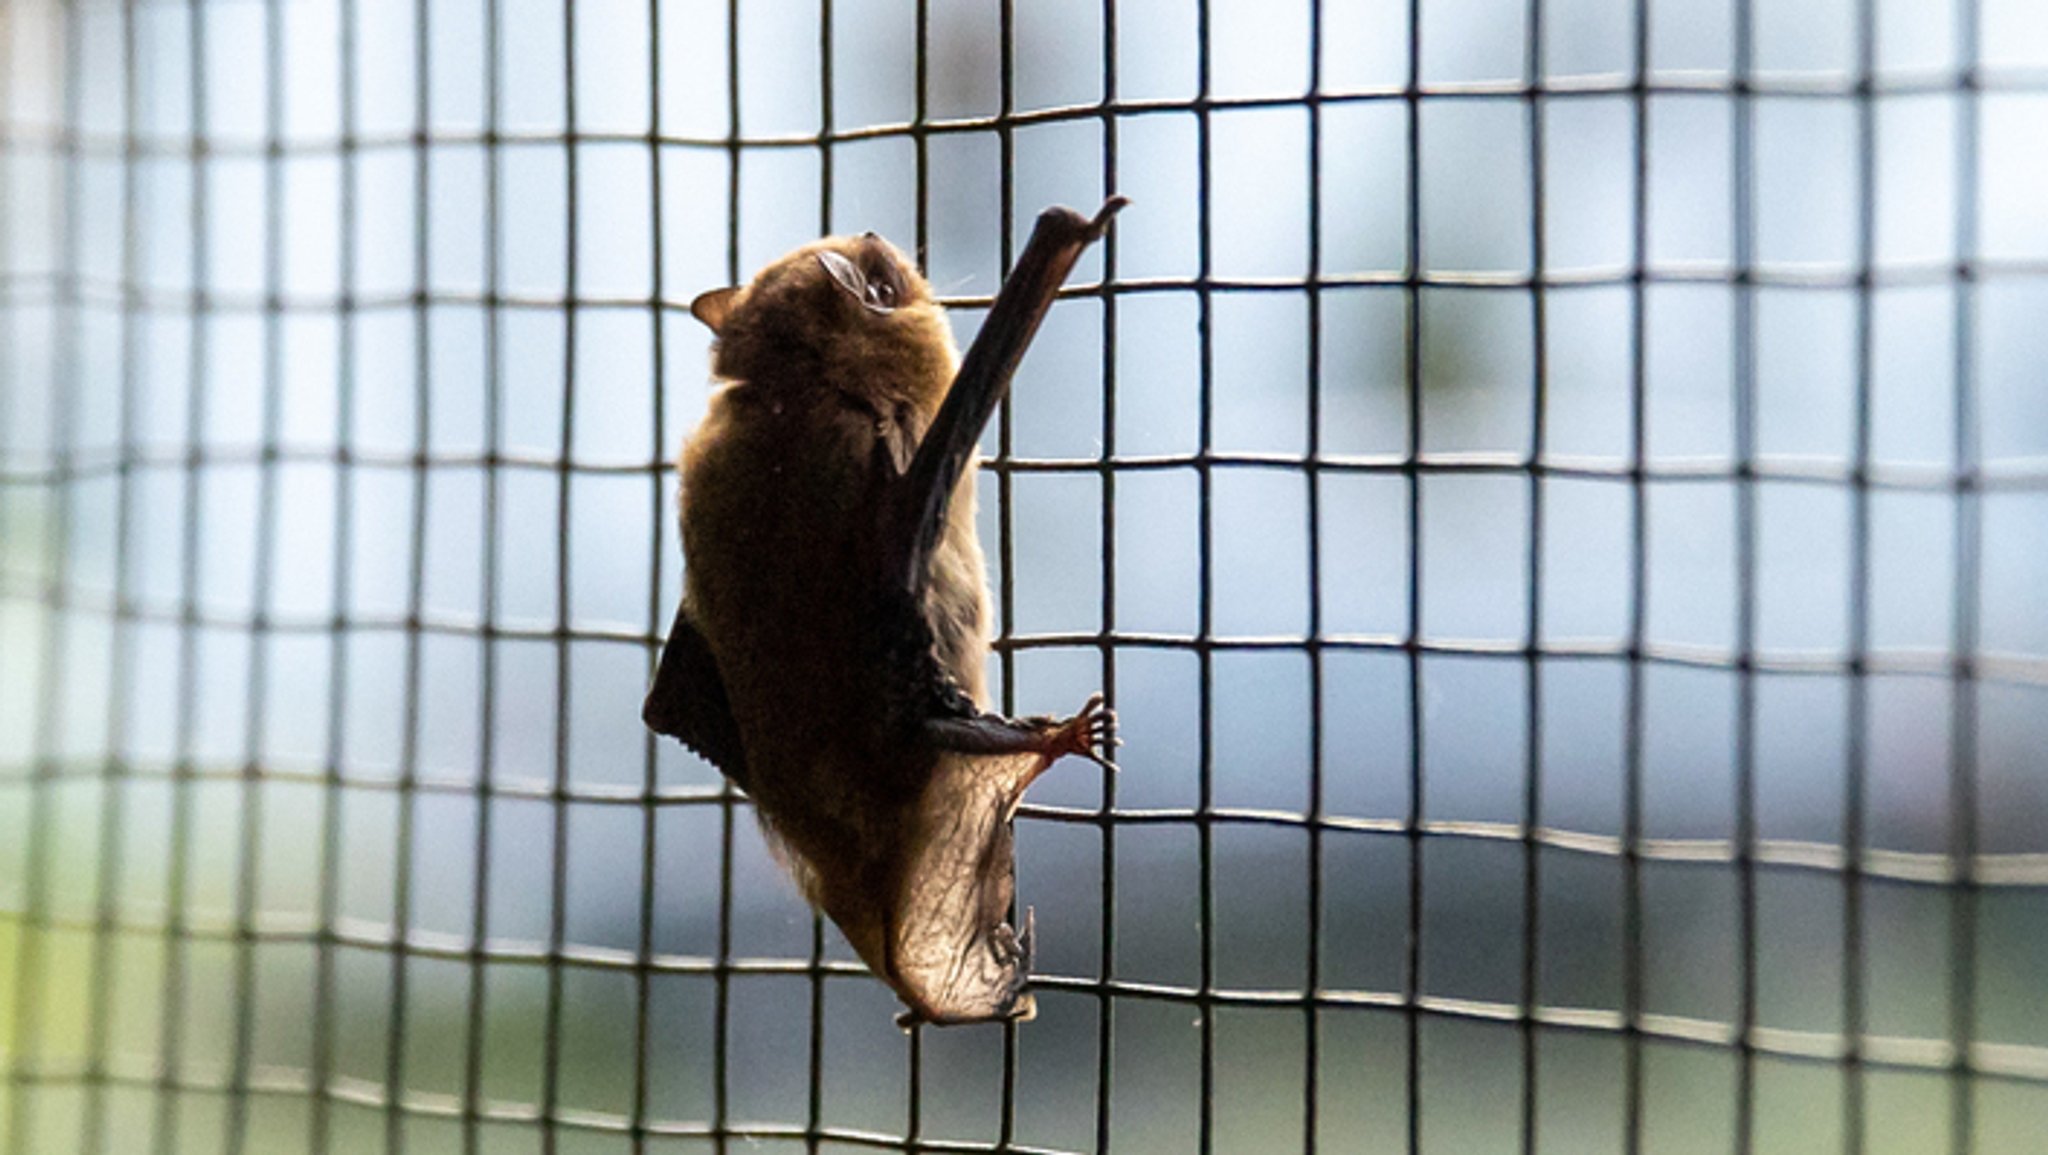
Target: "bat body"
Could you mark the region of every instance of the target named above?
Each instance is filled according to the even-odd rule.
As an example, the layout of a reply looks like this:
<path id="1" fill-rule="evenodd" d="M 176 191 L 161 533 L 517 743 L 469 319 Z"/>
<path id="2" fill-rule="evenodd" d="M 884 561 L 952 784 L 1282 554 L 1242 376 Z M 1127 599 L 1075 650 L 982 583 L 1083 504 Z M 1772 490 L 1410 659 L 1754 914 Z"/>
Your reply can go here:
<path id="1" fill-rule="evenodd" d="M 692 309 L 717 334 L 712 373 L 722 384 L 682 454 L 681 518 L 686 569 L 684 596 L 643 711 L 649 726 L 694 748 L 752 796 L 763 826 L 807 898 L 832 918 L 864 960 L 908 1005 L 907 1019 L 949 1023 L 1028 1016 L 1029 920 L 1021 936 L 1006 922 L 1015 884 L 1010 821 L 1026 785 L 1064 753 L 1102 759 L 1112 721 L 1097 697 L 1072 719 L 1007 719 L 986 712 L 989 601 L 974 520 L 974 444 L 1066 271 L 1120 202 L 1090 221 L 1065 210 L 1049 210 L 963 364 L 929 288 L 901 253 L 874 235 L 817 241 L 768 266 L 747 287 L 704 294 Z"/>

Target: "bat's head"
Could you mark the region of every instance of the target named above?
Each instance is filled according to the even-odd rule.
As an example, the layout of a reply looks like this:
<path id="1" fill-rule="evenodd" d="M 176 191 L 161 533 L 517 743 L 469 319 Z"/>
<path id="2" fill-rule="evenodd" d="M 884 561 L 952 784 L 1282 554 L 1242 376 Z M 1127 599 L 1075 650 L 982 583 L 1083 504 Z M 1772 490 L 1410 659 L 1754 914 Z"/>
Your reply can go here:
<path id="1" fill-rule="evenodd" d="M 828 237 L 800 248 L 763 269 L 747 286 L 713 290 L 696 297 L 691 312 L 718 336 L 712 365 L 716 376 L 735 381 L 815 383 L 884 401 L 919 403 L 935 408 L 950 382 L 957 358 L 950 330 L 928 284 L 906 255 L 874 232 L 855 236 Z"/>

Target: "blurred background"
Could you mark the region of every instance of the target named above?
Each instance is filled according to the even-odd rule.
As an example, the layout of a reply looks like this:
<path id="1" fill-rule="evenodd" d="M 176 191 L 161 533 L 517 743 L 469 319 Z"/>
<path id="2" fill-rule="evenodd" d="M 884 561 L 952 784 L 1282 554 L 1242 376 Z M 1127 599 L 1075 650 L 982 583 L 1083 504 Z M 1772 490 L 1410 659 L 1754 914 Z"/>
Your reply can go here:
<path id="1" fill-rule="evenodd" d="M 2048 1135 L 2048 46 L 2048 9 L 2027 0 L 1436 0 L 806 4 L 513 0 L 0 0 L 0 1151 L 846 1151 L 948 1142 L 1070 1151 L 2041 1151 Z M 713 770 L 640 728 L 637 705 L 680 586 L 669 461 L 705 405 L 707 337 L 685 306 L 823 231 L 876 230 L 921 254 L 965 344 L 1041 206 L 1096 204 L 1112 187 L 1135 200 L 1045 325 L 987 446 L 981 517 L 1006 640 L 995 671 L 1010 709 L 1062 712 L 1107 685 L 1123 718 L 1122 776 L 1062 766 L 1018 823 L 1020 901 L 1037 909 L 1040 1018 L 1027 1026 L 899 1033 L 891 997 L 802 906 Z"/>

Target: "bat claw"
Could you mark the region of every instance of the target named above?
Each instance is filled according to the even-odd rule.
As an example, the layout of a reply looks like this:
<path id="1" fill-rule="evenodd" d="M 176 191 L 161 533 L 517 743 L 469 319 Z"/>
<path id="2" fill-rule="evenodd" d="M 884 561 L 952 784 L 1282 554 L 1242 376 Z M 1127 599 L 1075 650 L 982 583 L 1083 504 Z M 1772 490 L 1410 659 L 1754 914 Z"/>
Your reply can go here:
<path id="1" fill-rule="evenodd" d="M 1131 203 L 1129 198 L 1119 194 L 1112 194 L 1104 202 L 1094 217 L 1088 221 L 1085 234 L 1090 241 L 1097 239 L 1105 234 L 1112 218 L 1120 211 Z"/>
<path id="2" fill-rule="evenodd" d="M 1130 203 L 1129 198 L 1117 193 L 1106 199 L 1092 218 L 1085 217 L 1072 209 L 1061 206 L 1046 209 L 1039 219 L 1041 225 L 1049 224 L 1066 235 L 1067 243 L 1076 245 L 1075 253 L 1103 237 L 1115 215 Z"/>
<path id="3" fill-rule="evenodd" d="M 1081 756 L 1111 772 L 1118 772 L 1119 768 L 1108 756 L 1108 752 L 1121 744 L 1115 733 L 1116 717 L 1114 710 L 1106 706 L 1103 695 L 1099 692 L 1091 695 L 1079 713 L 1066 721 L 1055 733 L 1052 751 L 1054 758 L 1070 753 Z"/>

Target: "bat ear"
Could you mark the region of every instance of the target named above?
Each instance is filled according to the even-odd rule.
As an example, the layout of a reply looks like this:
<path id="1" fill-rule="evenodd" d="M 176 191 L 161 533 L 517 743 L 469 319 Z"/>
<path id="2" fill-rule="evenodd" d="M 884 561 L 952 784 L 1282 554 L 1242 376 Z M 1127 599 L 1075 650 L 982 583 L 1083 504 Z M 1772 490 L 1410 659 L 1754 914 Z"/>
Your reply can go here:
<path id="1" fill-rule="evenodd" d="M 865 301 L 867 297 L 867 278 L 858 265 L 840 253 L 829 249 L 819 251 L 816 255 L 819 262 L 841 289 L 858 301 Z"/>
<path id="2" fill-rule="evenodd" d="M 870 280 L 865 271 L 852 260 L 835 251 L 827 249 L 818 252 L 816 257 L 841 290 L 863 305 L 867 310 L 878 315 L 886 315 L 893 312 L 902 294 L 891 279 Z M 871 232 L 865 237 L 879 241 Z"/>
<path id="3" fill-rule="evenodd" d="M 690 307 L 691 314 L 716 334 L 720 333 L 734 306 L 741 291 L 739 287 L 726 287 L 705 292 L 695 298 Z"/>

